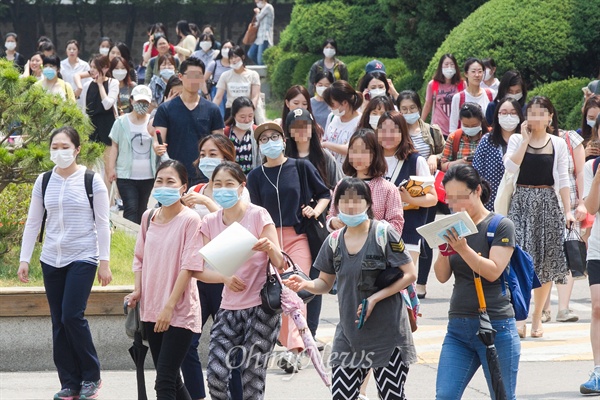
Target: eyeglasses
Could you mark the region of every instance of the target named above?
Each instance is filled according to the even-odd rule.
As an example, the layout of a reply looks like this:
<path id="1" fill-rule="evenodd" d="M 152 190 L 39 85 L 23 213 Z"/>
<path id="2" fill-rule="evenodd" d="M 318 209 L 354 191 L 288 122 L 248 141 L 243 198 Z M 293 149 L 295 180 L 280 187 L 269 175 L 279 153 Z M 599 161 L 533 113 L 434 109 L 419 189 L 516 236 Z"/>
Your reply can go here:
<path id="1" fill-rule="evenodd" d="M 264 136 L 260 137 L 259 142 L 262 144 L 266 144 L 269 140 L 270 139 L 272 141 L 276 141 L 280 139 L 281 138 L 281 134 L 277 133 L 274 133 L 270 136 Z"/>
<path id="2" fill-rule="evenodd" d="M 500 111 L 499 114 L 501 116 L 507 116 L 509 115 L 514 116 L 518 116 L 517 111 L 505 112 L 507 111 Z"/>
<path id="3" fill-rule="evenodd" d="M 415 105 L 413 105 L 409 107 L 402 107 L 400 108 L 400 112 L 403 114 L 414 113 L 419 111 L 418 107 Z"/>

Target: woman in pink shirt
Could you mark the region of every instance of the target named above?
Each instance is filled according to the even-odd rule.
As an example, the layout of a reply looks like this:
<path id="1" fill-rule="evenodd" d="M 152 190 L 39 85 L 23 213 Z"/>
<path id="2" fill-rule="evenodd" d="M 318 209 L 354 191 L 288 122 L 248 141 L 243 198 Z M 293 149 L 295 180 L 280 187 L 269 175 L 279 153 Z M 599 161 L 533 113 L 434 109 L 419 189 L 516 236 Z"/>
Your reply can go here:
<path id="1" fill-rule="evenodd" d="M 244 399 L 260 400 L 264 398 L 266 373 L 269 359 L 279 333 L 281 322 L 280 316 L 267 314 L 261 307 L 260 292 L 266 281 L 266 267 L 268 259 L 277 268 L 282 270 L 286 264 L 278 244 L 276 229 L 268 210 L 240 199 L 246 183 L 246 177 L 239 165 L 229 161 L 223 161 L 213 172 L 213 199 L 223 208 L 206 216 L 202 222 L 201 233 L 205 245 L 233 223 L 238 222 L 258 239 L 254 252 L 230 280 L 230 284 L 225 282 L 221 306 L 212 328 L 207 371 L 207 378 L 210 395 L 213 400 L 228 399 L 229 394 L 227 386 L 233 365 L 241 370 Z"/>
<path id="2" fill-rule="evenodd" d="M 186 191 L 188 179 L 185 166 L 178 161 L 170 160 L 161 165 L 157 170 L 153 196 L 162 206 L 144 213 L 135 249 L 133 267 L 135 275 L 135 287 L 133 293 L 125 297 L 129 307 L 133 307 L 140 301 L 141 318 L 152 355 L 156 370 L 156 388 L 157 399 L 190 399 L 189 394 L 183 383 L 180 374 L 181 363 L 190 346 L 193 334 L 201 331 L 200 305 L 197 285 L 193 277 L 206 282 L 231 284 L 232 280 L 210 270 L 204 271 L 201 257 L 199 251 L 202 246 L 200 231 L 201 219 L 195 211 L 185 206 L 181 201 L 181 195 Z"/>

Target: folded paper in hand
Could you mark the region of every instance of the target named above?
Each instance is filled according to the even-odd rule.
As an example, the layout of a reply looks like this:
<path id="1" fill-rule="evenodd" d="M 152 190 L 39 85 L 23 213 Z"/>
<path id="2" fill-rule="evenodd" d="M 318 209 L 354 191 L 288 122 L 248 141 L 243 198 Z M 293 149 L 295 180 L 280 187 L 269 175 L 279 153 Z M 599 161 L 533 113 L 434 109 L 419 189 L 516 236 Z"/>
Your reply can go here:
<path id="1" fill-rule="evenodd" d="M 234 222 L 201 249 L 200 254 L 209 265 L 213 269 L 226 276 L 232 276 L 248 259 L 253 254 L 252 247 L 257 243 L 258 239 L 239 223 Z"/>
<path id="2" fill-rule="evenodd" d="M 423 226 L 417 228 L 417 232 L 425 239 L 431 248 L 435 248 L 447 242 L 443 235 L 446 235 L 446 231 L 453 228 L 458 232 L 459 237 L 463 238 L 478 232 L 477 228 L 467 212 L 463 211 L 445 217 Z"/>

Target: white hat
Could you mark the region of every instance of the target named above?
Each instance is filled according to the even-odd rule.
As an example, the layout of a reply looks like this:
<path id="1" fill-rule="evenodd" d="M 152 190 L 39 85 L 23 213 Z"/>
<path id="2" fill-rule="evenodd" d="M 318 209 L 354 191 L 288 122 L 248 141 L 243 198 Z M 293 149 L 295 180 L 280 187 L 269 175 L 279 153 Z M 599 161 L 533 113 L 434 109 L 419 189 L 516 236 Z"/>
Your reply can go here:
<path id="1" fill-rule="evenodd" d="M 152 93 L 151 89 L 147 86 L 143 85 L 138 85 L 133 88 L 131 95 L 135 101 L 141 101 L 139 100 L 150 102 L 152 101 Z"/>

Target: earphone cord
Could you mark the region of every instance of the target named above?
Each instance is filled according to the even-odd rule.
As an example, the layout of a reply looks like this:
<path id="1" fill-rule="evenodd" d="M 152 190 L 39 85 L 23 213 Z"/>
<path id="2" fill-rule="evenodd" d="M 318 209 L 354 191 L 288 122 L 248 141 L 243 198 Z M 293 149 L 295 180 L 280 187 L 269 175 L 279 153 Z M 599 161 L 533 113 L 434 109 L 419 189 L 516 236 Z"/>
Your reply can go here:
<path id="1" fill-rule="evenodd" d="M 261 168 L 264 175 L 271 185 L 275 188 L 277 197 L 279 216 L 280 227 L 279 232 L 280 233 L 279 238 L 280 242 L 281 250 L 283 250 L 283 229 L 282 216 L 280 200 L 279 189 L 278 189 L 280 174 L 282 169 L 283 163 L 282 163 L 278 172 L 277 177 L 276 184 L 273 184 L 273 183 L 267 175 L 264 170 L 264 164 Z"/>

